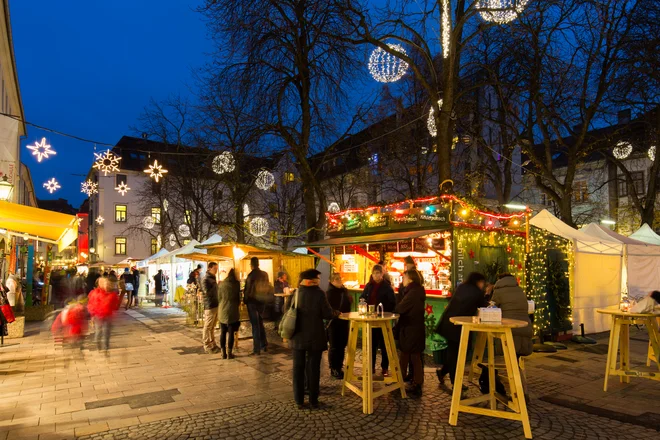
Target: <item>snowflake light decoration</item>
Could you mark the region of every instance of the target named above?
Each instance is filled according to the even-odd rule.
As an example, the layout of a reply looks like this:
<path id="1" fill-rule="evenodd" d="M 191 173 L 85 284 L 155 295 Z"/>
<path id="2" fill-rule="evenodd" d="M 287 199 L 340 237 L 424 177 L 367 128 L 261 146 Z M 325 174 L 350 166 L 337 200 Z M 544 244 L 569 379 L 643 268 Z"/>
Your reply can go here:
<path id="1" fill-rule="evenodd" d="M 51 147 L 51 145 L 47 144 L 45 136 L 39 143 L 35 141 L 34 145 L 27 146 L 28 150 L 32 150 L 32 155 L 36 156 L 38 162 L 41 162 L 45 158 L 49 158 L 49 155 L 55 155 L 56 153 Z"/>
<path id="2" fill-rule="evenodd" d="M 103 224 L 104 220 L 104 218 L 103 217 L 99 215 L 95 220 L 95 222 L 99 225 Z"/>
<path id="3" fill-rule="evenodd" d="M 657 146 L 654 145 L 650 146 L 647 152 L 648 157 L 650 160 L 654 162 L 655 161 L 656 153 L 656 147 Z"/>
<path id="4" fill-rule="evenodd" d="M 106 176 L 110 173 L 119 171 L 119 162 L 122 158 L 112 153 L 109 149 L 102 153 L 94 153 L 96 159 L 93 167 L 104 173 L 104 176 Z"/>
<path id="5" fill-rule="evenodd" d="M 249 228 L 250 234 L 256 237 L 259 237 L 264 235 L 268 232 L 269 226 L 268 222 L 265 218 L 261 217 L 256 217 L 251 220 L 249 224 Z"/>
<path id="6" fill-rule="evenodd" d="M 86 181 L 81 183 L 81 192 L 84 193 L 89 196 L 98 193 L 98 183 L 94 182 L 90 180 L 86 180 Z"/>
<path id="7" fill-rule="evenodd" d="M 50 180 L 43 184 L 44 188 L 52 194 L 56 190 L 61 188 L 61 187 L 54 177 L 50 179 Z"/>
<path id="8" fill-rule="evenodd" d="M 483 20 L 499 24 L 505 24 L 515 20 L 524 10 L 530 0 L 480 0 L 477 6 L 477 8 Z"/>
<path id="9" fill-rule="evenodd" d="M 147 229 L 153 229 L 155 225 L 155 221 L 153 217 L 151 216 L 145 216 L 143 219 L 143 227 Z"/>
<path id="10" fill-rule="evenodd" d="M 427 121 L 427 127 L 429 132 L 432 137 L 436 137 L 437 135 L 437 129 L 434 116 L 434 108 L 432 105 L 429 112 L 429 115 Z M 441 99 L 439 100 L 438 101 L 438 107 L 441 108 L 443 104 L 443 100 Z"/>
<path id="11" fill-rule="evenodd" d="M 123 197 L 130 189 L 126 182 L 120 182 L 120 184 L 114 189 L 117 190 Z"/>
<path id="12" fill-rule="evenodd" d="M 443 58 L 449 58 L 451 39 L 451 14 L 450 9 L 449 0 L 442 0 L 442 16 L 441 20 L 442 28 L 442 38 Z"/>
<path id="13" fill-rule="evenodd" d="M 258 188 L 264 190 L 268 190 L 275 184 L 275 179 L 272 173 L 266 170 L 261 170 L 258 174 L 255 183 Z"/>
<path id="14" fill-rule="evenodd" d="M 250 214 L 249 205 L 248 207 L 247 203 L 243 205 L 243 213 L 244 217 L 248 217 Z"/>
<path id="15" fill-rule="evenodd" d="M 328 212 L 331 213 L 338 213 L 340 210 L 339 204 L 336 202 L 331 202 L 328 207 Z"/>
<path id="16" fill-rule="evenodd" d="M 178 227 L 178 231 L 180 236 L 185 238 L 190 236 L 190 229 L 189 225 L 185 224 L 183 224 Z"/>
<path id="17" fill-rule="evenodd" d="M 171 233 L 168 238 L 169 244 L 172 247 L 176 246 L 177 243 L 175 234 Z"/>
<path id="18" fill-rule="evenodd" d="M 369 72 L 376 81 L 385 83 L 396 82 L 404 76 L 408 69 L 408 64 L 400 58 L 387 52 L 379 47 L 371 53 L 368 64 Z M 387 44 L 390 48 L 402 54 L 408 56 L 405 50 L 401 45 L 395 44 Z"/>
<path id="19" fill-rule="evenodd" d="M 220 174 L 231 172 L 235 169 L 235 160 L 233 156 L 230 152 L 226 151 L 221 153 L 214 158 L 212 162 L 212 168 L 215 173 Z"/>
<path id="20" fill-rule="evenodd" d="M 154 160 L 154 163 L 151 165 L 149 165 L 149 168 L 144 170 L 145 173 L 149 174 L 149 177 L 155 179 L 156 183 L 157 181 L 158 183 L 160 178 L 164 177 L 164 174 L 168 173 L 168 170 L 163 168 L 163 166 L 158 164 L 158 160 Z"/>
<path id="21" fill-rule="evenodd" d="M 625 141 L 619 141 L 613 150 L 613 154 L 615 158 L 619 160 L 623 160 L 629 157 L 633 150 L 633 146 L 629 143 Z"/>

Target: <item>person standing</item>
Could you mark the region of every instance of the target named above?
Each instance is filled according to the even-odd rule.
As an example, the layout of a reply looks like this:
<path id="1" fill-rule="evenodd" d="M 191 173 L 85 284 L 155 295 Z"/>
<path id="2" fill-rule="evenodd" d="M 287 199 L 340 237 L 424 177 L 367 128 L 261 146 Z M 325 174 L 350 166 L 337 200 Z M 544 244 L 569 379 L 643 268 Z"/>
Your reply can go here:
<path id="1" fill-rule="evenodd" d="M 335 318 L 330 323 L 327 330 L 329 342 L 328 360 L 332 377 L 342 380 L 344 376 L 343 369 L 345 350 L 348 341 L 349 327 L 349 321 Z M 340 313 L 347 313 L 351 311 L 351 306 L 352 300 L 346 288 L 343 284 L 340 273 L 333 273 L 326 294 L 329 303 L 333 310 Z"/>
<path id="2" fill-rule="evenodd" d="M 108 278 L 101 278 L 99 281 L 99 286 L 90 292 L 88 299 L 87 311 L 94 320 L 95 332 L 95 340 L 99 352 L 104 351 L 107 357 L 110 344 L 111 330 L 112 320 L 115 310 L 119 308 L 120 300 L 116 290 L 113 289 Z"/>
<path id="3" fill-rule="evenodd" d="M 393 312 L 396 304 L 396 300 L 394 294 L 392 286 L 383 276 L 383 267 L 379 265 L 375 265 L 372 270 L 372 275 L 363 292 L 361 298 L 366 300 L 368 305 L 372 305 L 376 307 L 382 303 L 384 312 Z M 375 369 L 377 352 L 380 348 L 382 356 L 381 363 L 382 374 L 385 377 L 389 376 L 389 360 L 386 349 L 384 337 L 381 329 L 372 329 L 372 370 L 375 375 Z"/>
<path id="4" fill-rule="evenodd" d="M 157 273 L 154 277 L 155 289 L 155 306 L 162 307 L 164 295 L 163 288 L 163 284 L 164 278 L 163 274 L 162 269 L 159 269 Z"/>
<path id="5" fill-rule="evenodd" d="M 285 272 L 280 271 L 274 283 L 274 294 L 281 294 L 285 293 L 285 289 L 289 289 L 288 276 Z M 286 298 L 279 296 L 275 296 L 274 305 L 274 311 L 278 322 L 285 310 L 286 310 L 285 304 L 286 302 Z"/>
<path id="6" fill-rule="evenodd" d="M 216 277 L 218 266 L 216 262 L 210 262 L 208 266 L 207 272 L 202 284 L 202 288 L 204 296 L 204 314 L 203 341 L 204 349 L 207 354 L 216 353 L 220 351 L 215 341 L 215 336 L 214 332 L 218 317 L 218 309 L 219 305 L 218 292 L 218 285 Z"/>
<path id="7" fill-rule="evenodd" d="M 253 351 L 250 355 L 259 355 L 262 351 L 266 352 L 268 343 L 267 340 L 262 315 L 267 297 L 270 290 L 270 285 L 267 273 L 259 269 L 259 261 L 257 257 L 252 257 L 250 261 L 251 266 L 251 270 L 246 280 L 244 292 L 244 302 L 247 307 L 250 321 L 252 327 L 253 343 Z"/>
<path id="8" fill-rule="evenodd" d="M 127 300 L 125 310 L 128 310 L 132 301 L 133 293 L 135 287 L 135 283 L 133 275 L 129 268 L 127 266 L 122 274 L 120 278 L 121 282 L 120 284 L 122 287 L 122 300 L 125 294 Z M 121 299 L 120 304 L 121 306 Z"/>
<path id="9" fill-rule="evenodd" d="M 408 270 L 403 275 L 403 296 L 401 302 L 395 307 L 395 313 L 401 314 L 398 322 L 399 330 L 399 340 L 401 353 L 400 362 L 401 371 L 405 373 L 409 364 L 413 366 L 412 370 L 413 376 L 413 388 L 408 391 L 414 395 L 421 395 L 424 381 L 424 373 L 422 363 L 422 355 L 424 351 L 426 338 L 424 318 L 426 294 L 418 270 Z"/>
<path id="10" fill-rule="evenodd" d="M 323 351 L 327 350 L 327 342 L 324 324 L 324 319 L 328 320 L 334 318 L 338 313 L 333 311 L 324 293 L 319 286 L 320 282 L 320 272 L 314 269 L 310 269 L 301 273 L 301 283 L 295 300 L 297 309 L 296 330 L 289 342 L 289 346 L 293 351 L 293 386 L 294 400 L 300 410 L 304 407 L 305 381 L 309 387 L 309 403 L 312 408 L 319 408 L 320 366 Z"/>
<path id="11" fill-rule="evenodd" d="M 240 301 L 240 283 L 236 276 L 235 269 L 232 268 L 225 279 L 219 284 L 219 320 L 221 329 L 220 340 L 220 347 L 223 359 L 234 359 L 233 351 L 234 343 L 234 335 L 238 330 L 240 326 L 240 315 L 239 311 Z M 227 334 L 229 335 L 227 342 Z"/>

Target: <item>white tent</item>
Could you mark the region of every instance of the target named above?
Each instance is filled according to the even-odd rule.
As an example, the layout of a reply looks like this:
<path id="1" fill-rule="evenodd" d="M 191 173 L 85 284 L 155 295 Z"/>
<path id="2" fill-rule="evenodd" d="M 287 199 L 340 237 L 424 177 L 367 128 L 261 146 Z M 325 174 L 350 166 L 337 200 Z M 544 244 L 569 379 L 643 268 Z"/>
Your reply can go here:
<path id="1" fill-rule="evenodd" d="M 200 244 L 199 242 L 193 239 L 188 243 L 182 247 L 168 252 L 161 256 L 157 258 L 158 264 L 174 263 L 174 257 L 181 254 L 186 254 L 194 251 L 196 246 Z"/>
<path id="2" fill-rule="evenodd" d="M 158 252 L 147 258 L 143 260 L 138 262 L 137 265 L 138 268 L 142 268 L 146 267 L 150 264 L 154 264 L 149 262 L 159 258 L 168 253 L 167 249 L 163 248 L 161 248 Z"/>
<path id="3" fill-rule="evenodd" d="M 660 245 L 660 235 L 656 234 L 653 230 L 649 225 L 645 223 L 641 226 L 639 230 L 630 235 L 630 238 L 638 240 L 647 243 L 656 245 Z"/>
<path id="4" fill-rule="evenodd" d="M 213 244 L 218 244 L 222 242 L 223 238 L 218 234 L 214 234 L 208 238 L 201 243 L 198 244 L 201 246 Z M 206 248 L 199 252 L 207 253 L 206 252 Z"/>
<path id="5" fill-rule="evenodd" d="M 612 238 L 600 237 L 594 237 L 567 225 L 547 211 L 543 210 L 529 221 L 531 225 L 545 230 L 572 242 L 574 251 L 574 267 L 572 293 L 573 323 L 576 332 L 580 324 L 584 324 L 586 332 L 591 333 L 600 332 L 609 330 L 611 324 L 608 316 L 597 313 L 596 309 L 619 305 L 620 301 L 623 252 L 623 244 Z"/>

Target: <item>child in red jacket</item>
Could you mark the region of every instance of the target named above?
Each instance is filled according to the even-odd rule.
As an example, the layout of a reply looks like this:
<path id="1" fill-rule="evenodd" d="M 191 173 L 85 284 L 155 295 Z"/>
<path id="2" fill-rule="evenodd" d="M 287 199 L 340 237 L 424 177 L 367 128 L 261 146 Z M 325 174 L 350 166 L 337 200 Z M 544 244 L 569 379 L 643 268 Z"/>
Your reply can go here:
<path id="1" fill-rule="evenodd" d="M 115 311 L 119 306 L 119 296 L 113 291 L 108 289 L 108 281 L 106 277 L 99 280 L 99 287 L 91 291 L 89 295 L 88 311 L 94 320 L 95 328 L 95 341 L 99 351 L 104 350 L 106 355 L 108 355 L 109 345 L 111 333 L 111 325 L 113 316 Z"/>
<path id="2" fill-rule="evenodd" d="M 61 313 L 59 313 L 52 325 L 51 330 L 54 336 L 61 336 L 64 344 L 69 347 L 82 353 L 84 337 L 87 331 L 87 314 L 85 310 L 85 299 L 80 301 L 76 300 L 70 301 Z"/>

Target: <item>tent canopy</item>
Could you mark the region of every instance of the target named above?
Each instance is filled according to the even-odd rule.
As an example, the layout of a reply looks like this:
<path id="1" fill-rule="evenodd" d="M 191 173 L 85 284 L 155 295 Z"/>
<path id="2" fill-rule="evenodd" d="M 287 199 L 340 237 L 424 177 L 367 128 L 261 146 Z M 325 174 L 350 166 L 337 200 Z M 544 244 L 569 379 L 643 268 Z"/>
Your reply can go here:
<path id="1" fill-rule="evenodd" d="M 639 230 L 630 235 L 630 238 L 638 240 L 647 243 L 655 245 L 660 245 L 660 235 L 656 234 L 653 230 L 649 225 L 645 223 L 641 226 Z"/>
<path id="2" fill-rule="evenodd" d="M 158 252 L 147 258 L 137 263 L 137 266 L 141 268 L 149 265 L 151 261 L 163 256 L 164 255 L 168 253 L 167 249 L 163 248 L 161 248 Z"/>
<path id="3" fill-rule="evenodd" d="M 159 263 L 164 263 L 171 262 L 171 258 L 177 256 L 181 254 L 187 254 L 194 251 L 195 247 L 201 243 L 193 239 L 187 244 L 180 248 L 170 251 L 159 257 L 157 259 Z"/>
<path id="4" fill-rule="evenodd" d="M 75 216 L 60 213 L 27 206 L 4 201 L 0 201 L 0 228 L 4 229 L 16 235 L 27 235 L 31 238 L 42 241 L 57 244 L 60 251 L 67 247 L 78 238 L 78 223 Z"/>
<path id="5" fill-rule="evenodd" d="M 215 244 L 221 243 L 223 239 L 220 235 L 216 233 L 211 236 L 205 240 L 198 244 L 204 245 Z"/>

